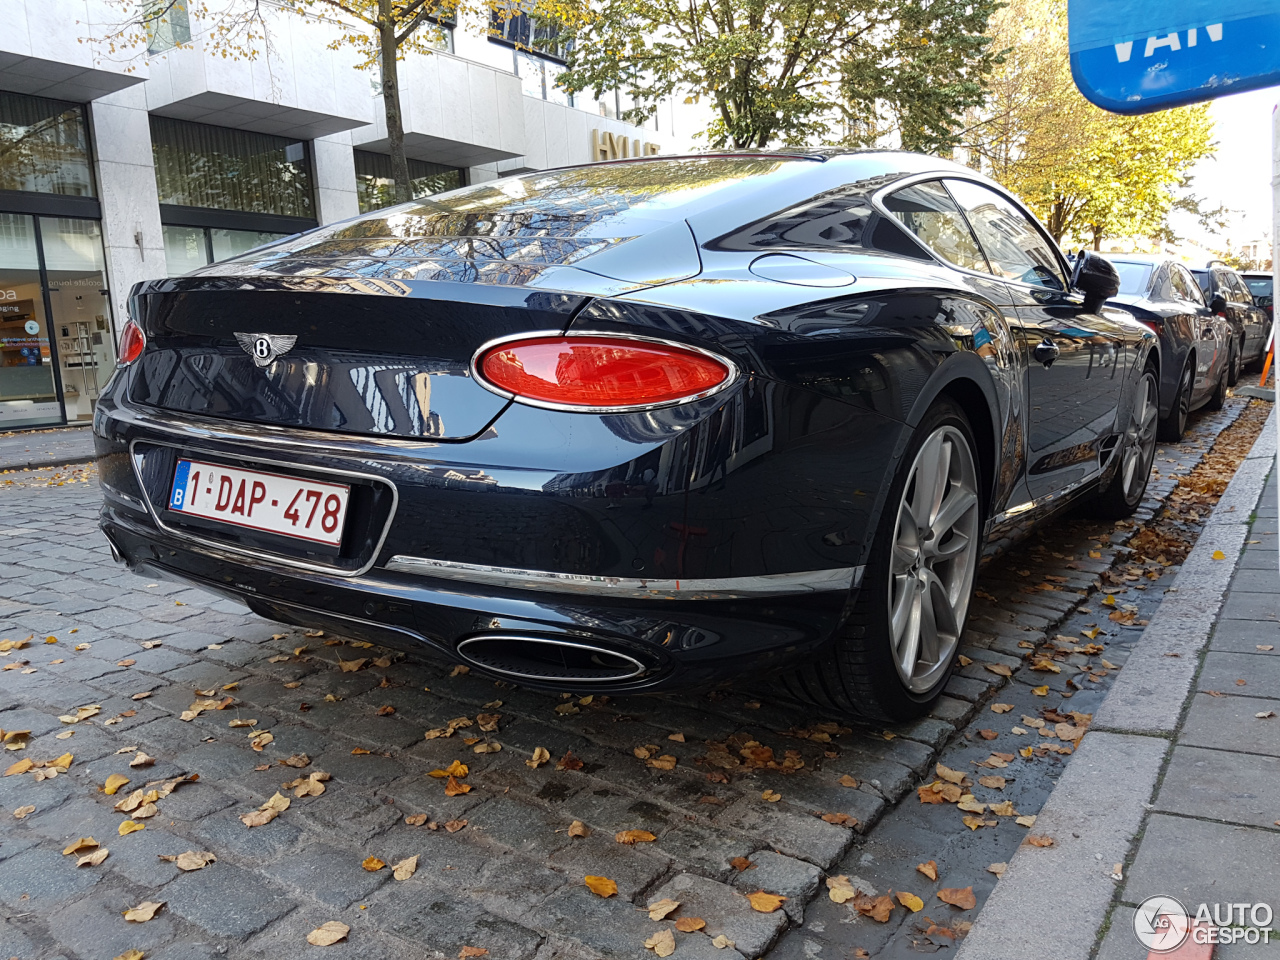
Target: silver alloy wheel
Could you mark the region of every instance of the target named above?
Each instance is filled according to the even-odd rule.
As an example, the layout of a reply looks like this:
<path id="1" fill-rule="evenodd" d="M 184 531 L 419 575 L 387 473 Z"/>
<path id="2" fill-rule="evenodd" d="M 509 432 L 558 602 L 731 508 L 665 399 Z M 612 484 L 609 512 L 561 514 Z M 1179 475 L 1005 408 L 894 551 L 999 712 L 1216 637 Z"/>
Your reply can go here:
<path id="1" fill-rule="evenodd" d="M 1139 393 L 1135 400 L 1129 423 L 1124 433 L 1121 468 L 1123 488 L 1126 500 L 1132 501 L 1145 482 L 1154 456 L 1158 415 L 1157 391 L 1154 376 L 1144 375 L 1140 382 Z"/>
<path id="2" fill-rule="evenodd" d="M 929 434 L 911 466 L 895 522 L 888 593 L 890 638 L 895 666 L 904 685 L 913 693 L 925 693 L 935 686 L 946 670 L 957 644 L 967 611 L 980 546 L 979 529 L 980 518 L 977 470 L 967 438 L 956 428 L 945 424 Z"/>

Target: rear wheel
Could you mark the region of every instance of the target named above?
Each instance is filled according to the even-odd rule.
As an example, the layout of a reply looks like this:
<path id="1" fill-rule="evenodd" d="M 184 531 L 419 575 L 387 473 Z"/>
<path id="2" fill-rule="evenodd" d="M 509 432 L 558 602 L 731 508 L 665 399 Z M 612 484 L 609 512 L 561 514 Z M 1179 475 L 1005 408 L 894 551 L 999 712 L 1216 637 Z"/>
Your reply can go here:
<path id="1" fill-rule="evenodd" d="M 1221 410 L 1224 406 L 1228 391 L 1229 368 L 1224 367 L 1214 391 L 1206 403 L 1206 409 L 1213 411 Z"/>
<path id="2" fill-rule="evenodd" d="M 1233 337 L 1230 346 L 1230 354 L 1228 364 L 1228 386 L 1234 386 L 1238 383 L 1242 370 L 1242 359 L 1243 351 L 1242 344 Z"/>
<path id="3" fill-rule="evenodd" d="M 1179 442 L 1185 431 L 1189 414 L 1193 380 L 1193 360 L 1189 358 L 1179 381 L 1178 393 L 1168 417 L 1159 420 L 1158 431 L 1159 440 L 1165 442 Z"/>
<path id="4" fill-rule="evenodd" d="M 1117 468 L 1111 480 L 1099 493 L 1096 506 L 1099 513 L 1106 519 L 1123 519 L 1134 514 L 1145 493 L 1155 453 L 1158 410 L 1158 389 L 1155 373 L 1148 367 L 1138 384 L 1129 418 L 1120 441 Z"/>
<path id="5" fill-rule="evenodd" d="M 860 589 L 847 622 L 828 655 L 791 673 L 785 680 L 791 692 L 825 708 L 881 720 L 900 721 L 923 715 L 937 698 L 950 674 L 968 611 L 981 548 L 983 497 L 972 431 L 962 409 L 946 399 L 934 405 L 917 428 L 890 489 Z"/>

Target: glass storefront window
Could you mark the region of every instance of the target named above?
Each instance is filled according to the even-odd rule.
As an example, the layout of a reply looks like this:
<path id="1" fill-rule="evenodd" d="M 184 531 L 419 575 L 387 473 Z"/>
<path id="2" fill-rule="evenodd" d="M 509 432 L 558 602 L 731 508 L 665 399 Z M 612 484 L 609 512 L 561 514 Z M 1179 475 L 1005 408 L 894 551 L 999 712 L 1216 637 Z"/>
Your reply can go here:
<path id="1" fill-rule="evenodd" d="M 83 106 L 78 104 L 0 91 L 0 189 L 72 196 L 94 196 L 94 189 Z"/>
<path id="2" fill-rule="evenodd" d="M 150 118 L 157 185 L 161 204 L 251 213 L 313 218 L 315 214 L 307 143 L 269 135 L 154 116 Z"/>
<path id="3" fill-rule="evenodd" d="M 357 150 L 354 152 L 359 210 L 363 213 L 394 205 L 394 180 L 392 174 L 390 156 Z M 414 199 L 458 188 L 463 186 L 463 173 L 461 169 L 409 158 L 408 162 L 412 194 Z"/>
<path id="4" fill-rule="evenodd" d="M 210 237 L 214 262 L 232 258 L 255 248 L 272 242 L 289 235 L 274 232 L 220 229 L 210 229 Z"/>
<path id="5" fill-rule="evenodd" d="M 58 422 L 63 415 L 56 394 L 48 327 L 45 314 L 34 221 L 30 216 L 0 213 L 0 430 Z"/>
<path id="6" fill-rule="evenodd" d="M 275 232 L 164 225 L 163 232 L 169 276 L 180 276 L 210 263 L 231 258 L 255 248 L 283 238 L 289 234 Z"/>
<path id="7" fill-rule="evenodd" d="M 205 265 L 209 262 L 205 228 L 168 225 L 163 225 L 162 230 L 169 276 L 179 276 Z"/>
<path id="8" fill-rule="evenodd" d="M 110 309 L 100 225 L 97 221 L 67 218 L 40 217 L 39 221 L 40 235 L 44 254 L 47 286 L 51 308 L 50 326 L 56 339 L 58 363 L 67 418 L 72 421 L 91 419 L 100 389 L 106 384 L 115 366 L 115 345 L 111 330 Z"/>

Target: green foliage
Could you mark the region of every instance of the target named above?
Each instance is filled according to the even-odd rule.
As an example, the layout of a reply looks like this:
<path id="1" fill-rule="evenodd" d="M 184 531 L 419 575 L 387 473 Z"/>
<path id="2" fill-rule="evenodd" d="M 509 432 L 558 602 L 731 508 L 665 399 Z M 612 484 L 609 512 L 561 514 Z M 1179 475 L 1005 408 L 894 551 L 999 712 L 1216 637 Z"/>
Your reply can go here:
<path id="1" fill-rule="evenodd" d="M 1168 216 L 1176 206 L 1205 216 L 1194 197 L 1175 197 L 1174 188 L 1189 186 L 1188 170 L 1200 159 L 1213 153 L 1212 124 L 1205 104 L 1137 116 L 1114 115 L 1090 104 L 1078 91 L 1071 76 L 1067 53 L 1065 0 L 1015 0 L 993 19 L 991 30 L 994 45 L 1007 51 L 1003 62 L 991 77 L 991 97 L 981 114 L 974 113 L 963 141 L 971 162 L 1017 193 L 1033 208 L 1059 243 L 1067 238 L 1090 243 L 1096 250 L 1106 236 L 1168 237 Z"/>
<path id="2" fill-rule="evenodd" d="M 908 149 L 944 150 L 956 142 L 956 117 L 983 100 L 983 78 L 999 60 L 984 32 L 998 0 L 602 0 L 592 0 L 589 11 L 568 28 L 575 42 L 561 83 L 571 91 L 624 89 L 634 104 L 622 117 L 634 123 L 651 118 L 659 102 L 674 95 L 711 103 L 716 116 L 704 134 L 710 146 L 755 148 L 823 142 L 864 145 L 895 129 Z"/>

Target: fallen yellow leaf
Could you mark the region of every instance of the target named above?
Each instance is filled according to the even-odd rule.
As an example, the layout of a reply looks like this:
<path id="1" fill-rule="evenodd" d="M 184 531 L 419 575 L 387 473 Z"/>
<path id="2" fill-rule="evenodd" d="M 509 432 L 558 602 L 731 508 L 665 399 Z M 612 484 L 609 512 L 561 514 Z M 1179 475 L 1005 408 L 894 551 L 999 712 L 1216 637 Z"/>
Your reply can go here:
<path id="1" fill-rule="evenodd" d="M 338 921 L 328 921 L 309 933 L 306 938 L 308 943 L 317 946 L 328 946 L 339 942 L 347 937 L 350 927 Z"/>
<path id="2" fill-rule="evenodd" d="M 121 774 L 111 774 L 106 780 L 103 789 L 103 793 L 107 795 L 114 795 L 120 787 L 130 782 L 130 778 Z"/>
<path id="3" fill-rule="evenodd" d="M 550 756 L 549 751 L 542 747 L 538 747 L 534 749 L 531 760 L 525 760 L 525 764 L 532 769 L 534 769 L 550 760 Z"/>
<path id="4" fill-rule="evenodd" d="M 104 847 L 100 848 L 86 855 L 79 857 L 76 862 L 76 867 L 91 866 L 98 866 L 106 859 L 109 853 L 108 849 Z"/>
<path id="5" fill-rule="evenodd" d="M 922 899 L 915 895 L 907 892 L 899 891 L 896 895 L 899 902 L 914 913 L 919 911 L 923 908 L 924 904 Z"/>
<path id="6" fill-rule="evenodd" d="M 615 838 L 616 842 L 628 845 L 633 845 L 639 842 L 652 842 L 656 840 L 656 836 L 652 833 L 646 830 L 633 829 L 621 831 L 615 834 Z"/>
<path id="7" fill-rule="evenodd" d="M 826 884 L 828 888 L 828 896 L 834 902 L 840 904 L 852 899 L 858 895 L 858 891 L 853 887 L 847 875 L 839 875 L 826 878 Z"/>
<path id="8" fill-rule="evenodd" d="M 588 875 L 584 877 L 584 883 L 591 892 L 603 898 L 607 898 L 615 895 L 618 889 L 616 882 L 608 878 L 600 876 Z"/>
<path id="9" fill-rule="evenodd" d="M 669 898 L 664 899 L 650 903 L 647 908 L 651 920 L 656 921 L 660 921 L 664 919 L 672 912 L 680 906 L 680 902 Z"/>
<path id="10" fill-rule="evenodd" d="M 393 875 L 394 879 L 398 881 L 406 880 L 412 877 L 416 871 L 418 862 L 418 856 L 414 855 L 398 862 L 392 865 Z"/>
<path id="11" fill-rule="evenodd" d="M 159 855 L 159 859 L 174 863 L 176 867 L 184 871 L 192 871 L 201 869 L 210 863 L 216 862 L 217 858 L 212 852 L 206 851 L 202 852 L 189 851 L 178 855 Z"/>
<path id="12" fill-rule="evenodd" d="M 125 836 L 133 832 L 141 831 L 145 828 L 144 824 L 127 819 L 118 826 L 118 835 Z"/>
<path id="13" fill-rule="evenodd" d="M 765 913 L 775 912 L 789 898 L 759 890 L 746 896 L 754 910 Z"/>
<path id="14" fill-rule="evenodd" d="M 365 859 L 362 863 L 363 869 L 370 872 L 376 872 L 386 867 L 386 863 L 377 857 L 371 856 Z"/>
<path id="15" fill-rule="evenodd" d="M 1210 557 L 1214 560 L 1223 560 L 1227 558 L 1224 552 L 1220 550 L 1214 550 Z"/>
<path id="16" fill-rule="evenodd" d="M 97 840 L 91 837 L 80 837 L 67 846 L 62 852 L 64 856 L 95 848 L 100 845 Z"/>
<path id="17" fill-rule="evenodd" d="M 164 905 L 165 901 L 156 902 L 148 901 L 144 901 L 137 906 L 126 911 L 123 914 L 125 921 L 143 923 L 153 919 L 158 910 Z"/>
<path id="18" fill-rule="evenodd" d="M 937 865 L 935 860 L 930 860 L 925 863 L 917 865 L 917 871 L 924 875 L 932 881 L 936 881 L 938 877 Z"/>
<path id="19" fill-rule="evenodd" d="M 675 952 L 676 946 L 673 932 L 668 928 L 664 927 L 644 941 L 644 946 L 648 949 L 652 949 L 657 956 L 664 958 L 669 956 Z"/>
<path id="20" fill-rule="evenodd" d="M 703 929 L 706 925 L 705 921 L 701 918 L 691 917 L 683 917 L 675 920 L 675 926 L 678 931 L 686 933 L 691 933 Z"/>

